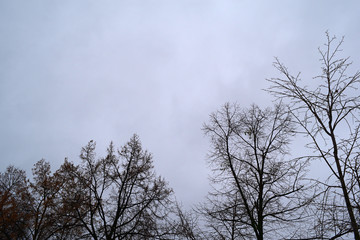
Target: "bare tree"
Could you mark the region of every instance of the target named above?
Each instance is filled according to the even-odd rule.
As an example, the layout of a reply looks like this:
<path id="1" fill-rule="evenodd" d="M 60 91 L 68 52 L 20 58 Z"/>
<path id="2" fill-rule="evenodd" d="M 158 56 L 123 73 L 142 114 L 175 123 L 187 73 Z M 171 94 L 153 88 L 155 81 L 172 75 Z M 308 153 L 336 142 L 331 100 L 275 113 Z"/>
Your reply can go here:
<path id="1" fill-rule="evenodd" d="M 162 236 L 166 235 L 166 225 L 161 225 L 168 215 L 167 206 L 171 203 L 170 198 L 172 191 L 164 180 L 156 175 L 153 169 L 152 158 L 151 154 L 143 150 L 138 137 L 135 134 L 126 145 L 121 148 L 116 154 L 112 142 L 108 149 L 106 157 L 97 159 L 95 153 L 95 141 L 90 141 L 82 150 L 80 156 L 84 163 L 76 167 L 69 163 L 63 167 L 62 172 L 63 176 L 68 176 L 76 184 L 73 191 L 65 191 L 69 195 L 64 198 L 67 199 L 72 216 L 77 219 L 84 230 L 81 239 L 162 239 Z"/>
<path id="2" fill-rule="evenodd" d="M 310 140 L 308 147 L 312 149 L 315 154 L 314 159 L 322 159 L 330 171 L 330 177 L 328 181 L 323 183 L 326 191 L 323 199 L 331 200 L 319 205 L 324 209 L 336 206 L 337 210 L 347 212 L 346 217 L 339 214 L 329 216 L 342 217 L 335 223 L 343 229 L 350 229 L 356 240 L 360 240 L 359 229 L 360 218 L 359 205 L 360 194 L 359 175 L 359 131 L 360 127 L 359 120 L 360 101 L 358 89 L 360 82 L 360 75 L 358 71 L 351 75 L 346 75 L 351 63 L 348 58 L 338 57 L 343 41 L 343 37 L 338 43 L 335 37 L 331 37 L 326 33 L 327 41 L 324 49 L 319 48 L 321 67 L 321 74 L 310 81 L 302 81 L 300 74 L 292 75 L 285 66 L 277 58 L 274 66 L 282 73 L 283 78 L 273 78 L 269 80 L 272 84 L 269 91 L 277 97 L 289 102 L 291 111 L 298 124 L 302 127 L 304 133 Z M 324 218 L 324 227 L 330 218 Z M 333 197 L 327 197 L 331 192 Z M 347 227 L 341 226 L 348 223 Z M 335 237 L 340 235 L 335 233 Z"/>
<path id="3" fill-rule="evenodd" d="M 211 114 L 209 123 L 204 125 L 204 131 L 211 139 L 212 147 L 210 162 L 214 172 L 213 182 L 214 190 L 210 195 L 207 203 L 202 206 L 200 210 L 208 220 L 208 225 L 212 230 L 213 239 L 267 239 L 274 238 L 278 239 L 288 236 L 285 232 L 291 230 L 296 222 L 305 219 L 300 210 L 310 202 L 311 198 L 306 198 L 308 187 L 303 180 L 306 166 L 306 162 L 301 159 L 288 159 L 288 147 L 295 130 L 291 116 L 282 105 L 277 105 L 272 109 L 268 108 L 264 110 L 254 105 L 247 109 L 242 109 L 237 105 L 226 104 L 221 110 Z"/>

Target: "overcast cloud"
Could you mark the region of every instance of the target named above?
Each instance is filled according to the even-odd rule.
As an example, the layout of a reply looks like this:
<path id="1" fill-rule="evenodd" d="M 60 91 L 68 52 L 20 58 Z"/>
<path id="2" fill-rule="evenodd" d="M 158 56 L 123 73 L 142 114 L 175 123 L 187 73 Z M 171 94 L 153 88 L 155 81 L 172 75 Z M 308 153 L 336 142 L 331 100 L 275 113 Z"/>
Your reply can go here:
<path id="1" fill-rule="evenodd" d="M 208 190 L 208 169 L 206 155 L 209 149 L 208 141 L 201 130 L 202 124 L 208 120 L 208 115 L 229 100 L 247 108 L 252 102 L 268 107 L 272 98 L 262 90 L 269 84 L 264 79 L 279 76 L 271 65 L 276 55 L 294 71 L 302 71 L 305 77 L 311 77 L 319 73 L 319 67 L 317 47 L 324 43 L 326 29 L 339 37 L 345 35 L 344 54 L 351 56 L 355 66 L 359 70 L 360 1 L 299 1 L 188 0 L 76 1 L 38 1 L 0 0 L 0 134 L 1 172 L 10 164 L 23 168 L 29 173 L 34 163 L 43 157 L 50 162 L 55 171 L 66 157 L 77 163 L 81 147 L 93 138 L 97 143 L 99 156 L 103 153 L 112 139 L 117 146 L 123 145 L 135 132 L 139 135 L 144 147 L 153 153 L 156 171 L 167 179 L 174 189 L 177 198 L 187 206 L 202 201 Z"/>

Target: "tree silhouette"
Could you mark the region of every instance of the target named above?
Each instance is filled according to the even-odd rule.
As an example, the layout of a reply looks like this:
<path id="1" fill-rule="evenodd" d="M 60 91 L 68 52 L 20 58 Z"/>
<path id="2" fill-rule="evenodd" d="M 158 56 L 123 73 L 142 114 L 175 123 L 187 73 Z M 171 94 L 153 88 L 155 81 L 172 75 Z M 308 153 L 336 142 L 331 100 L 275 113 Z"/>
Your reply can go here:
<path id="1" fill-rule="evenodd" d="M 96 143 L 92 140 L 82 149 L 81 154 L 82 164 L 76 167 L 68 163 L 62 168 L 62 172 L 66 174 L 76 186 L 74 191 L 66 191 L 69 206 L 68 209 L 72 209 L 72 215 L 80 224 L 83 230 L 83 234 L 82 238 L 103 239 L 151 239 L 166 234 L 167 229 L 164 222 L 168 213 L 167 207 L 171 202 L 170 197 L 172 190 L 168 187 L 166 182 L 153 171 L 152 158 L 151 154 L 142 149 L 138 136 L 134 135 L 126 145 L 121 148 L 116 154 L 112 142 L 107 151 L 107 157 L 96 159 L 95 150 Z"/>
<path id="2" fill-rule="evenodd" d="M 210 162 L 214 172 L 213 180 L 214 190 L 209 196 L 207 204 L 203 205 L 200 210 L 208 220 L 208 224 L 213 230 L 213 239 L 268 239 L 272 237 L 279 238 L 285 235 L 284 227 L 288 229 L 296 222 L 304 219 L 300 213 L 301 208 L 309 204 L 311 198 L 306 198 L 306 192 L 308 188 L 303 180 L 306 163 L 300 159 L 288 159 L 288 148 L 290 140 L 295 131 L 291 116 L 282 105 L 277 105 L 272 109 L 268 108 L 264 110 L 255 105 L 247 109 L 242 109 L 237 105 L 226 104 L 222 109 L 212 114 L 209 123 L 204 126 L 205 133 L 210 137 L 212 145 Z"/>
<path id="3" fill-rule="evenodd" d="M 285 66 L 277 58 L 274 64 L 284 78 L 273 78 L 269 80 L 272 85 L 269 91 L 278 98 L 289 103 L 290 110 L 296 121 L 310 141 L 308 146 L 317 155 L 310 158 L 315 159 L 321 159 L 327 166 L 330 171 L 329 180 L 323 182 L 324 194 L 317 211 L 325 211 L 319 221 L 318 227 L 324 238 L 337 238 L 349 231 L 353 232 L 355 239 L 360 240 L 359 229 L 360 218 L 359 205 L 359 195 L 360 191 L 359 178 L 359 133 L 360 125 L 359 120 L 360 100 L 358 91 L 360 82 L 360 72 L 356 72 L 352 75 L 348 75 L 347 71 L 351 65 L 348 58 L 338 58 L 343 41 L 343 37 L 337 44 L 335 37 L 331 37 L 326 33 L 327 41 L 324 49 L 319 48 L 321 66 L 321 74 L 313 79 L 306 81 L 302 81 L 300 74 L 292 75 Z M 342 212 L 347 212 L 345 217 Z M 337 212 L 333 212 L 335 208 Z"/>

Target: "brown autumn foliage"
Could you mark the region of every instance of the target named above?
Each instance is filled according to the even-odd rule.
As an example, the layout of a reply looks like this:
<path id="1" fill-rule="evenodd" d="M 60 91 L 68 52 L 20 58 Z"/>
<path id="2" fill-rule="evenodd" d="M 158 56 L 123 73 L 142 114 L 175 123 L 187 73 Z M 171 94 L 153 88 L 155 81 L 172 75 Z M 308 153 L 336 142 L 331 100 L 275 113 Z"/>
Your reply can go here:
<path id="1" fill-rule="evenodd" d="M 4 173 L 0 173 L 0 239 L 21 239 L 26 237 L 26 231 L 25 229 L 30 218 L 31 218 L 30 205 L 29 193 L 28 193 L 26 176 L 24 171 L 18 169 L 13 166 L 9 166 Z"/>

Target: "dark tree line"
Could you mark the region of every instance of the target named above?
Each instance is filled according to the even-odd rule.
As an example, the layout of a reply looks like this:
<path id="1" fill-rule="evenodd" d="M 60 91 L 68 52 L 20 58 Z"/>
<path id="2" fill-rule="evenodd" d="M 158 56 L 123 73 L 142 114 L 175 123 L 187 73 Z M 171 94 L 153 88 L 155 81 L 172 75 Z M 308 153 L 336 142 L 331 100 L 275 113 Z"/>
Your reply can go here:
<path id="1" fill-rule="evenodd" d="M 359 239 L 360 215 L 360 123 L 359 119 L 360 101 L 359 91 L 360 83 L 360 73 L 348 74 L 351 63 L 348 58 L 339 57 L 343 38 L 338 42 L 327 33 L 325 48 L 319 48 L 321 67 L 321 73 L 313 79 L 302 81 L 300 74 L 294 75 L 277 58 L 274 65 L 282 77 L 269 79 L 271 86 L 266 90 L 276 97 L 274 107 L 262 109 L 255 104 L 246 109 L 238 104 L 227 103 L 219 110 L 211 114 L 208 122 L 204 124 L 203 131 L 211 140 L 209 162 L 213 172 L 211 179 L 212 188 L 205 201 L 190 211 L 184 211 L 176 201 L 172 190 L 164 179 L 155 174 L 151 154 L 142 148 L 139 138 L 135 135 L 118 150 L 110 143 L 105 157 L 96 157 L 96 143 L 91 141 L 81 149 L 80 164 L 75 164 L 67 159 L 53 174 L 46 160 L 39 160 L 34 166 L 30 180 L 23 170 L 10 166 L 0 176 L 0 239 L 94 239 L 119 240 L 156 239 L 193 240 L 282 239 L 304 240 L 309 239 Z M 306 136 L 308 143 L 301 156 L 292 156 L 291 142 L 300 135 Z M 321 161 L 330 174 L 324 179 L 309 175 L 308 171 L 314 161 Z"/>
<path id="2" fill-rule="evenodd" d="M 183 239 L 190 234 L 181 229 L 192 229 L 184 213 L 174 201 L 172 190 L 164 179 L 156 175 L 153 166 L 152 157 L 150 153 L 142 149 L 139 138 L 135 135 L 120 149 L 116 151 L 112 142 L 108 147 L 106 156 L 97 158 L 95 151 L 96 143 L 91 140 L 80 152 L 81 163 L 77 165 L 66 160 L 53 175 L 50 170 L 50 164 L 43 159 L 34 164 L 32 180 L 27 179 L 25 172 L 10 165 L 0 176 L 0 239 L 100 239 Z"/>

